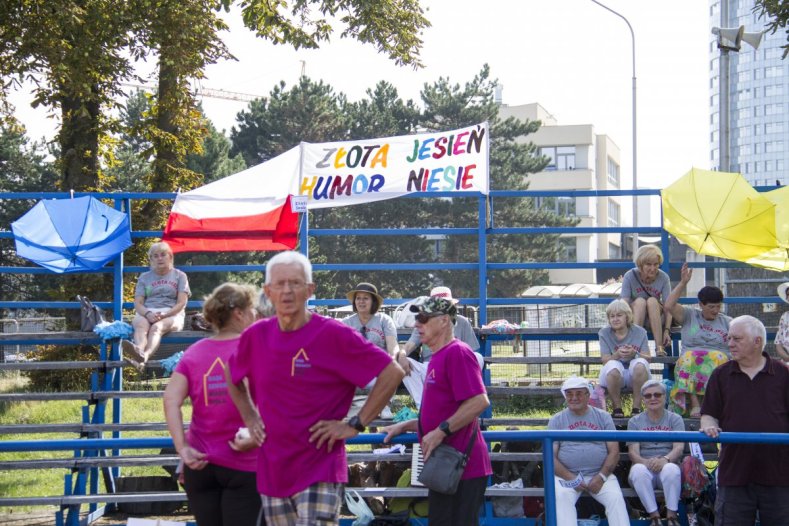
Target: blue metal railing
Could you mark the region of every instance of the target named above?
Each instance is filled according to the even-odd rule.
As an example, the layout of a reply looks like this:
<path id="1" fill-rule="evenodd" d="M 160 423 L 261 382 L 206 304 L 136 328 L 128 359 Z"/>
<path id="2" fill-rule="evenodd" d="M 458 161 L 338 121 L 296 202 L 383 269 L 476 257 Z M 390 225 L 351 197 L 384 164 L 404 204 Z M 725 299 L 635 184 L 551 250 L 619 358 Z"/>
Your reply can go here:
<path id="1" fill-rule="evenodd" d="M 555 502 L 553 444 L 558 441 L 581 441 L 602 442 L 606 441 L 629 442 L 678 442 L 764 444 L 789 444 L 789 434 L 769 433 L 746 433 L 724 432 L 714 439 L 701 432 L 639 431 L 568 431 L 541 430 L 537 431 L 483 431 L 483 436 L 487 442 L 541 442 L 543 452 L 552 452 L 547 455 L 543 454 L 543 483 L 545 502 L 545 526 L 556 526 L 556 517 Z M 93 439 L 22 441 L 0 441 L 0 452 L 17 452 L 72 451 L 93 452 L 89 456 L 96 456 L 98 450 L 143 449 L 157 449 L 174 447 L 170 438 L 137 438 L 135 439 Z M 381 444 L 386 435 L 381 433 L 360 434 L 359 436 L 346 440 L 347 445 L 368 444 Z M 410 433 L 393 438 L 391 443 L 414 444 L 417 440 L 416 434 Z M 71 519 L 67 519 L 67 524 L 77 524 Z"/>
<path id="2" fill-rule="evenodd" d="M 561 197 L 656 196 L 660 190 L 640 190 L 570 191 L 492 191 L 489 196 L 443 192 L 412 194 L 403 198 L 464 198 L 477 204 L 477 224 L 462 228 L 396 229 L 375 228 L 342 230 L 334 229 L 310 229 L 308 214 L 301 214 L 300 250 L 308 256 L 310 252 L 309 237 L 345 235 L 364 236 L 422 236 L 428 234 L 440 234 L 450 236 L 476 236 L 479 256 L 476 262 L 464 263 L 449 262 L 415 263 L 359 263 L 349 264 L 328 262 L 314 265 L 315 271 L 348 271 L 381 270 L 408 272 L 438 270 L 457 270 L 477 273 L 477 297 L 463 298 L 463 304 L 481 307 L 505 305 L 552 304 L 605 304 L 611 300 L 604 298 L 520 298 L 490 297 L 487 292 L 488 276 L 493 272 L 516 269 L 593 269 L 612 268 L 625 270 L 633 267 L 631 262 L 487 262 L 487 247 L 490 239 L 502 235 L 578 234 L 659 234 L 663 254 L 669 254 L 668 234 L 659 226 L 643 227 L 511 227 L 501 224 L 494 214 L 498 200 L 546 197 Z M 123 286 L 127 275 L 148 271 L 146 266 L 125 266 L 122 254 L 117 257 L 112 266 L 101 269 L 96 273 L 113 273 L 112 297 L 110 301 L 96 301 L 96 305 L 112 310 L 115 319 L 121 319 L 124 310 L 133 307 L 132 303 L 123 301 Z M 115 208 L 130 215 L 132 201 L 139 199 L 174 200 L 176 193 L 78 193 L 73 196 L 91 195 L 100 199 L 111 200 Z M 78 309 L 80 303 L 67 301 L 4 301 L 0 297 L 0 309 Z M 219 272 L 263 272 L 265 265 L 184 265 L 178 267 L 188 273 Z M 95 391 L 102 382 L 101 389 L 119 391 L 123 388 L 120 370 L 110 369 L 103 378 L 95 370 L 91 382 Z M 66 192 L 0 193 L 0 200 L 19 199 L 33 200 L 72 197 Z M 85 407 L 82 422 L 104 423 L 105 415 L 104 402 Z M 53 274 L 42 267 L 0 267 L 0 272 L 8 274 Z M 690 263 L 693 268 L 744 268 L 746 264 L 731 262 Z M 120 352 L 116 341 L 111 345 L 101 345 L 101 358 L 120 362 Z M 727 298 L 727 303 L 774 303 L 776 296 Z M 346 298 L 324 298 L 311 301 L 314 305 L 333 306 L 348 304 Z M 122 422 L 122 400 L 115 398 L 113 402 L 113 424 Z M 162 236 L 160 231 L 132 231 L 132 239 L 144 239 Z M 38 341 L 24 338 L 20 343 L 74 344 L 72 339 Z M 681 266 L 681 262 L 666 259 L 662 267 L 664 271 Z M 479 308 L 479 325 L 487 323 L 487 308 Z M 194 340 L 171 335 L 168 341 L 188 343 Z M 13 239 L 12 232 L 0 230 L 0 239 Z M 115 441 L 110 447 L 118 455 L 123 443 Z M 202 301 L 193 300 L 188 303 L 189 308 L 202 307 Z M 85 440 L 80 440 L 78 450 L 87 448 Z M 693 298 L 682 298 L 682 303 L 696 303 Z M 390 305 L 404 301 L 391 299 L 384 302 Z M 113 431 L 113 439 L 121 440 L 119 431 Z M 89 338 L 84 343 L 98 343 L 98 338 Z M 490 355 L 489 343 L 485 344 L 484 354 Z M 0 449 L 13 443 L 0 441 Z M 96 489 L 94 476 L 90 490 Z M 545 490 L 552 493 L 552 484 Z"/>

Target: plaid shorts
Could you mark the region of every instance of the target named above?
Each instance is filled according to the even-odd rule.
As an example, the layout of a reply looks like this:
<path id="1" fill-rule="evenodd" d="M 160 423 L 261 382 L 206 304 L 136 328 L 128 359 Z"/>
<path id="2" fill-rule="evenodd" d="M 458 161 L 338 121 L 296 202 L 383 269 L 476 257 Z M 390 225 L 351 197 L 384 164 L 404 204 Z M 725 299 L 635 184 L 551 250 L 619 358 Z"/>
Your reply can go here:
<path id="1" fill-rule="evenodd" d="M 339 524 L 339 510 L 343 485 L 338 483 L 316 483 L 288 498 L 279 498 L 262 495 L 262 510 L 267 526 L 312 526 L 335 525 Z"/>

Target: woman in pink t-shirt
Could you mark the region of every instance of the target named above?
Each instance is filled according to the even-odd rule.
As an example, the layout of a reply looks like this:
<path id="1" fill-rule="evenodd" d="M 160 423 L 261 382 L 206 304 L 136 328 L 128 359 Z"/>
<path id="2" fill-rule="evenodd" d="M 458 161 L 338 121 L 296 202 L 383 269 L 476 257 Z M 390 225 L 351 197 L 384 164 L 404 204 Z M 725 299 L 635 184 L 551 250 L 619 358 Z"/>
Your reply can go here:
<path id="1" fill-rule="evenodd" d="M 205 318 L 217 331 L 212 337 L 201 340 L 189 347 L 177 365 L 164 393 L 164 410 L 167 423 L 175 448 L 184 464 L 184 483 L 190 507 L 199 526 L 252 526 L 257 524 L 260 507 L 260 498 L 256 486 L 257 448 L 248 449 L 252 440 L 237 432 L 244 424 L 228 393 L 225 381 L 225 368 L 229 358 L 237 348 L 241 332 L 256 320 L 255 290 L 251 287 L 227 283 L 216 288 L 205 301 L 203 311 Z M 184 433 L 181 407 L 188 396 L 192 400 L 192 418 L 188 433 Z"/>

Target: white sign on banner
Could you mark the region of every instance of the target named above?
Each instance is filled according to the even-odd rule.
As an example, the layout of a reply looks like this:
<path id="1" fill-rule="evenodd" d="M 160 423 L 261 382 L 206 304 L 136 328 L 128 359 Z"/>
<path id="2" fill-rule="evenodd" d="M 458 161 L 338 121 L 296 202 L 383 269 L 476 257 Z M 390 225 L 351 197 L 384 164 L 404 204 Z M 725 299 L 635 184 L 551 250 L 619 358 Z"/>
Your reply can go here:
<path id="1" fill-rule="evenodd" d="M 419 192 L 471 192 L 488 193 L 489 171 L 488 167 L 489 131 L 487 122 L 458 130 L 365 140 L 311 144 L 301 143 L 301 162 L 299 182 L 296 195 L 307 196 L 309 209 L 349 205 L 384 200 Z"/>

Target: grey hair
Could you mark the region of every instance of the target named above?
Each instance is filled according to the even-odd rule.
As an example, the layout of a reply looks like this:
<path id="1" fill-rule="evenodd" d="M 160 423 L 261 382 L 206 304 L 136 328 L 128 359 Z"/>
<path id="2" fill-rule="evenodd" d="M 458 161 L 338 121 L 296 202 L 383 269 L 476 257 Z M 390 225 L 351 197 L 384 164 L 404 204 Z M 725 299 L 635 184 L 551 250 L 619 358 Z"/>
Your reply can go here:
<path id="1" fill-rule="evenodd" d="M 761 350 L 765 349 L 766 341 L 766 329 L 763 323 L 758 319 L 749 315 L 742 315 L 732 320 L 729 329 L 731 332 L 731 327 L 735 325 L 743 325 L 746 329 L 747 333 L 753 338 L 761 338 Z"/>
<path id="2" fill-rule="evenodd" d="M 265 280 L 264 284 L 268 285 L 271 281 L 271 271 L 275 265 L 282 265 L 295 264 L 302 267 L 306 283 L 312 283 L 312 265 L 308 258 L 299 252 L 295 251 L 287 251 L 278 253 L 267 262 Z"/>
<path id="3" fill-rule="evenodd" d="M 667 391 L 665 384 L 660 380 L 655 379 L 651 379 L 644 383 L 640 390 L 642 396 L 648 388 L 654 387 L 658 387 L 664 395 L 668 392 Z"/>

